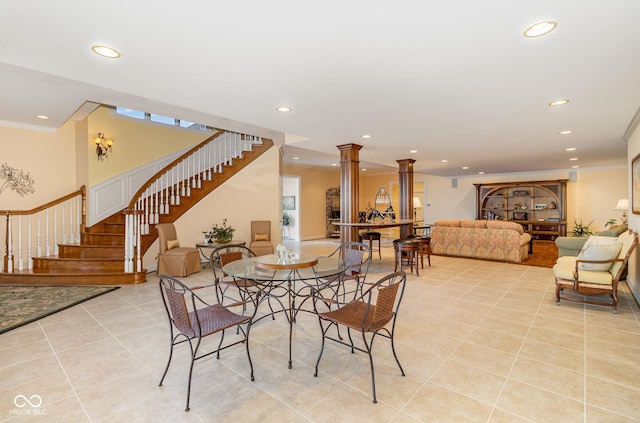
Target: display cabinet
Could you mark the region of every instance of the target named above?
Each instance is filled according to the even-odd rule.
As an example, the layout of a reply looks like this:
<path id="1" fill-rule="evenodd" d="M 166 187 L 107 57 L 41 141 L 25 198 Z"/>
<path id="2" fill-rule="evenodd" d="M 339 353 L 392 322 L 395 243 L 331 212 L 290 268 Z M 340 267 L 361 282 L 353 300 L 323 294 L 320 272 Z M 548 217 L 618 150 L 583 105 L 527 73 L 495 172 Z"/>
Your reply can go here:
<path id="1" fill-rule="evenodd" d="M 533 240 L 554 240 L 559 236 L 566 236 L 566 186 L 567 180 L 476 184 L 477 212 L 477 219 L 491 219 L 510 220 L 520 223 L 526 232 L 530 233 Z"/>
<path id="2" fill-rule="evenodd" d="M 340 227 L 334 224 L 340 222 L 340 188 L 329 188 L 326 193 L 326 235 L 328 238 L 333 237 L 340 237 Z"/>

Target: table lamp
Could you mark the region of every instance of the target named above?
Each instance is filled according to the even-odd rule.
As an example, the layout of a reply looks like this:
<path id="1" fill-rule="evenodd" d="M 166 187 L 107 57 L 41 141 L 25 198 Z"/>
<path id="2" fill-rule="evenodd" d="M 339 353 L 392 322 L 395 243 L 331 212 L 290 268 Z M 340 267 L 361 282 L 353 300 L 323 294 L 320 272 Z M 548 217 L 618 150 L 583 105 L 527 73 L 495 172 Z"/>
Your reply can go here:
<path id="1" fill-rule="evenodd" d="M 624 198 L 626 199 L 619 199 L 615 207 L 614 206 L 614 210 L 618 211 L 622 211 L 622 222 L 623 224 L 627 224 L 627 211 L 629 207 L 629 203 L 628 199 Z"/>
<path id="2" fill-rule="evenodd" d="M 414 222 L 414 224 L 417 220 L 417 208 L 422 208 L 422 205 L 419 197 L 415 196 L 413 198 Z"/>

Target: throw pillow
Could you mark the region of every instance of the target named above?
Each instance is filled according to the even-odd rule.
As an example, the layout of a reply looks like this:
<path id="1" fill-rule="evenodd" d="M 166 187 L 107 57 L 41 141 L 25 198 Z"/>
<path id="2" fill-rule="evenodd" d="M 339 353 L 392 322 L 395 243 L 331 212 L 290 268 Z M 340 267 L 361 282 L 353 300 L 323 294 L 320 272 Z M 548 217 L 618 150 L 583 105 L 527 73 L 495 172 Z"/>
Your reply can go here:
<path id="1" fill-rule="evenodd" d="M 175 239 L 177 240 L 168 240 L 167 243 L 167 249 L 179 248 L 180 247 L 179 240 Z"/>
<path id="2" fill-rule="evenodd" d="M 600 261 L 611 260 L 617 258 L 623 244 L 615 238 L 603 236 L 590 236 L 581 250 L 578 256 L 578 260 L 591 260 Z M 579 263 L 579 269 L 583 270 L 604 271 L 609 271 L 613 263 L 593 264 L 595 263 Z"/>
<path id="3" fill-rule="evenodd" d="M 256 233 L 255 236 L 255 241 L 268 241 L 269 239 L 269 234 L 262 234 Z"/>

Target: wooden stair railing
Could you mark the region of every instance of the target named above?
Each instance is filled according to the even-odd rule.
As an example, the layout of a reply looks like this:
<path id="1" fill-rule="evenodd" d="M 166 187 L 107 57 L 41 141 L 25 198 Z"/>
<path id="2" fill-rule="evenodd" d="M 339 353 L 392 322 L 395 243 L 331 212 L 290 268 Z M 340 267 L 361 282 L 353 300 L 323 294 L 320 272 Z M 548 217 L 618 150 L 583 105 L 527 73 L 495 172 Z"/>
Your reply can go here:
<path id="1" fill-rule="evenodd" d="M 86 225 L 86 188 L 84 184 L 80 189 L 50 202 L 30 210 L 0 210 L 0 216 L 5 216 L 5 223 L 0 230 L 0 236 L 4 235 L 4 242 L 0 267 L 0 272 L 8 273 L 32 269 L 34 257 L 58 255 L 59 251 L 59 244 L 79 242 Z"/>
<path id="2" fill-rule="evenodd" d="M 136 226 L 132 234 L 140 237 L 140 253 L 143 255 L 157 237 L 157 233 L 152 229 L 152 225 L 175 221 L 196 203 L 273 145 L 273 141 L 250 135 L 224 131 L 219 131 L 171 162 L 145 183 L 133 197 L 127 208 L 126 213 L 135 213 L 132 223 Z M 127 242 L 129 248 L 133 248 L 133 238 Z M 192 196 L 193 190 L 198 191 L 197 195 Z"/>

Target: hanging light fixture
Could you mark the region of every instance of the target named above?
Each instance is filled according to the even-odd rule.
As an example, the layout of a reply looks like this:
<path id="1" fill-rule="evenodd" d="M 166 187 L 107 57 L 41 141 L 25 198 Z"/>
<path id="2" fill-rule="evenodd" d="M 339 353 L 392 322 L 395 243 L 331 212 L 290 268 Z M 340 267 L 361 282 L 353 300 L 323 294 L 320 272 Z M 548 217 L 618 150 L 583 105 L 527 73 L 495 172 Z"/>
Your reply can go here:
<path id="1" fill-rule="evenodd" d="M 104 160 L 104 159 L 108 158 L 108 154 L 112 152 L 113 148 L 114 141 L 110 139 L 106 139 L 103 133 L 98 133 L 98 135 L 92 139 L 96 145 L 96 153 L 100 161 Z"/>

